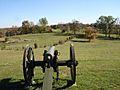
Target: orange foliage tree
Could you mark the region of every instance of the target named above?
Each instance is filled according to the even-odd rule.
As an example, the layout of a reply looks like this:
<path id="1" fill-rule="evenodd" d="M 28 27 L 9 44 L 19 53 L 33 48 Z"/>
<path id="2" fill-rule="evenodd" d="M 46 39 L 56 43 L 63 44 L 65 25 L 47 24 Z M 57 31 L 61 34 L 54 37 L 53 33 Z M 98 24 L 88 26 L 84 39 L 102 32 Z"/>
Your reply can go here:
<path id="1" fill-rule="evenodd" d="M 85 30 L 85 38 L 89 39 L 89 41 L 90 43 L 92 39 L 95 40 L 96 38 L 96 33 L 97 33 L 95 29 L 95 28 L 88 26 L 90 27 L 86 27 Z"/>

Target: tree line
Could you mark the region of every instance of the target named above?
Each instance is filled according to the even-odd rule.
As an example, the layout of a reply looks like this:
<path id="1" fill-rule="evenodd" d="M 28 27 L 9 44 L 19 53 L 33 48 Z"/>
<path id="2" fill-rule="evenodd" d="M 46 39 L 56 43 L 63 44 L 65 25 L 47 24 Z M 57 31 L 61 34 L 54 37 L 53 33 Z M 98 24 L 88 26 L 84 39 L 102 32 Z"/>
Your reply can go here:
<path id="1" fill-rule="evenodd" d="M 22 22 L 22 26 L 18 28 L 14 28 L 14 27 L 6 32 L 5 35 L 7 36 L 20 35 L 24 34 L 28 34 L 32 33 L 30 34 L 35 33 L 41 33 L 47 31 L 48 28 L 49 30 L 48 22 L 46 18 L 41 18 L 39 21 L 38 25 L 34 25 L 34 23 L 27 20 L 26 20 Z"/>
<path id="2" fill-rule="evenodd" d="M 100 33 L 105 34 L 105 37 L 110 38 L 111 36 L 111 34 L 116 34 L 116 37 L 119 38 L 120 38 L 120 20 L 119 18 L 115 18 L 112 16 L 100 16 L 96 22 L 91 24 L 86 24 L 80 23 L 80 22 L 76 20 L 72 20 L 72 22 L 66 23 L 65 24 L 61 23 L 54 25 L 48 25 L 48 21 L 46 17 L 39 19 L 38 24 L 36 25 L 34 25 L 34 23 L 27 20 L 23 21 L 21 27 L 17 28 L 18 27 L 13 27 L 9 29 L 5 32 L 5 36 L 11 36 L 16 35 L 37 33 L 52 32 L 54 28 L 54 30 L 59 30 L 57 29 L 61 30 L 61 33 L 69 33 L 67 34 L 71 33 L 75 35 L 77 34 L 77 32 L 81 33 L 81 34 L 85 32 L 87 28 L 88 32 L 89 31 L 87 27 L 89 27 L 96 30 L 96 31 Z M 1 32 L 0 35 L 1 36 L 3 36 Z"/>

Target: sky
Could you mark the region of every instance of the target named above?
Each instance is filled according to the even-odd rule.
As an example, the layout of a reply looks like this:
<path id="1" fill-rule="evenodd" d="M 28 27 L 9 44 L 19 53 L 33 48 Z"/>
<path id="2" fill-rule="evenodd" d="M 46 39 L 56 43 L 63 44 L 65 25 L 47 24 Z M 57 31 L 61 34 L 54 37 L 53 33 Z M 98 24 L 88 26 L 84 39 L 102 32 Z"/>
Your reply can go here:
<path id="1" fill-rule="evenodd" d="M 110 15 L 114 17 L 115 18 L 120 17 L 120 10 L 119 12 L 120 6 L 120 0 L 0 0 L 0 28 L 9 27 L 13 26 L 13 25 L 17 26 L 21 26 L 22 25 L 22 21 L 26 20 L 34 22 L 34 24 L 37 24 L 39 21 L 39 19 L 46 17 L 48 21 L 49 25 L 61 23 L 65 23 L 72 22 L 72 20 L 77 20 L 82 23 L 95 23 L 98 18 L 103 15 L 105 16 L 109 16 Z"/>

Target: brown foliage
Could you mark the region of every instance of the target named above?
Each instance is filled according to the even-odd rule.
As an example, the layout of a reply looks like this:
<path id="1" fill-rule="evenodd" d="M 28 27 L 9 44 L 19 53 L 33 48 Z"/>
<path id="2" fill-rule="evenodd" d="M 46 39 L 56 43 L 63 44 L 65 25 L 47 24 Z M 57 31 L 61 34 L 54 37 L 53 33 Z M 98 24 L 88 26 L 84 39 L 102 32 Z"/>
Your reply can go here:
<path id="1" fill-rule="evenodd" d="M 86 27 L 85 30 L 85 38 L 89 39 L 90 42 L 93 38 L 94 41 L 96 38 L 96 33 L 97 33 L 95 29 L 92 27 Z"/>
<path id="2" fill-rule="evenodd" d="M 18 28 L 9 28 L 9 30 L 7 30 L 5 34 L 6 36 L 10 36 L 17 35 Z"/>
<path id="3" fill-rule="evenodd" d="M 0 38 L 2 38 L 3 37 L 3 33 L 1 31 L 0 33 Z"/>

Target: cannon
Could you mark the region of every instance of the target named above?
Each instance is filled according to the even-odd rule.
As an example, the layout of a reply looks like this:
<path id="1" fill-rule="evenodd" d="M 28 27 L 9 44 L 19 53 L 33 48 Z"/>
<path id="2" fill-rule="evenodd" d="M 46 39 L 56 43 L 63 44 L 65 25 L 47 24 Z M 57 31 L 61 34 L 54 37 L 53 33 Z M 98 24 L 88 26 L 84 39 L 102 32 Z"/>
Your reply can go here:
<path id="1" fill-rule="evenodd" d="M 55 46 L 49 47 L 51 48 L 47 51 L 48 50 L 44 50 L 43 56 L 43 60 L 40 60 L 36 61 L 34 55 L 33 49 L 29 46 L 28 46 L 24 49 L 23 58 L 23 73 L 25 81 L 25 84 L 29 86 L 32 85 L 33 80 L 34 76 L 34 68 L 37 67 L 41 67 L 44 74 L 45 72 L 46 74 L 46 69 L 51 68 L 52 68 L 55 73 L 56 71 L 56 80 L 59 80 L 59 68 L 57 67 L 64 66 L 68 66 L 66 67 L 70 68 L 71 80 L 71 84 L 75 84 L 76 78 L 76 66 L 78 65 L 78 61 L 76 61 L 75 57 L 75 53 L 73 44 L 70 44 L 70 59 L 68 60 L 58 60 L 58 54 L 59 54 L 58 50 L 55 50 Z"/>

